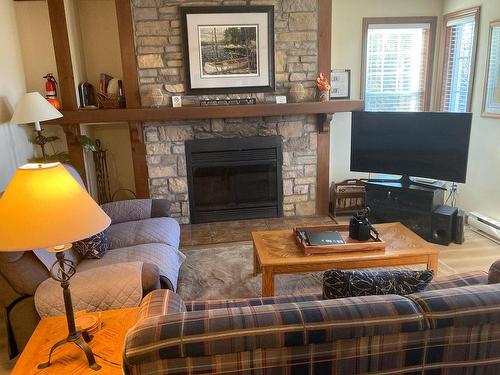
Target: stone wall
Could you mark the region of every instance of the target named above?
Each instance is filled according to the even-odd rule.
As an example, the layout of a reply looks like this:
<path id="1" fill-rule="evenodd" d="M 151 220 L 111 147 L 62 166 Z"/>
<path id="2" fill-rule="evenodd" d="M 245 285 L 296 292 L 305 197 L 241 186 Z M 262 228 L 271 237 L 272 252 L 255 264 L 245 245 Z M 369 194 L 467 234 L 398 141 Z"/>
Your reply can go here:
<path id="1" fill-rule="evenodd" d="M 275 17 L 275 60 L 276 92 L 250 94 L 260 102 L 274 102 L 276 95 L 286 94 L 291 84 L 301 82 L 306 90 L 305 100 L 314 100 L 315 92 L 314 81 L 317 75 L 318 0 L 232 0 L 200 1 L 164 0 L 132 0 L 136 40 L 136 48 L 142 105 L 149 106 L 147 94 L 152 88 L 160 88 L 166 96 L 183 95 L 183 105 L 199 105 L 199 97 L 184 95 L 184 62 L 182 53 L 181 26 L 179 6 L 256 5 L 274 5 Z M 315 213 L 317 138 L 315 116 L 276 117 L 208 120 L 204 121 L 158 122 L 146 123 L 144 127 L 151 196 L 167 198 L 173 200 L 173 214 L 182 223 L 189 223 L 189 212 L 184 145 L 184 140 L 199 138 L 232 137 L 281 135 L 283 140 L 284 161 L 283 170 L 284 212 L 286 216 L 301 215 L 311 215 Z M 243 98 L 249 94 L 240 94 Z M 168 99 L 164 105 L 169 105 Z"/>

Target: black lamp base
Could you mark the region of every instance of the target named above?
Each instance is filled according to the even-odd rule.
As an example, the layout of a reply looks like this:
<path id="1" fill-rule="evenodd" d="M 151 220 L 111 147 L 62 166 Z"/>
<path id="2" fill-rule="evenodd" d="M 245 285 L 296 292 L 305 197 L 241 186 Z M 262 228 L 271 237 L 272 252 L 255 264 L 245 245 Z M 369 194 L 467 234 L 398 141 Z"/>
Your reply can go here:
<path id="1" fill-rule="evenodd" d="M 75 274 L 76 270 L 72 261 L 64 258 L 64 250 L 70 249 L 71 245 L 61 246 L 61 248 L 56 254 L 57 261 L 52 266 L 51 271 L 51 275 L 53 279 L 60 282 L 63 290 L 63 294 L 68 330 L 68 337 L 54 344 L 49 352 L 48 361 L 38 365 L 38 369 L 43 369 L 50 366 L 51 358 L 53 351 L 57 348 L 67 343 L 72 343 L 78 346 L 85 354 L 90 368 L 96 371 L 102 368 L 96 363 L 94 355 L 88 343 L 91 339 L 91 336 L 86 332 L 77 331 L 75 323 L 72 301 L 69 286 L 69 279 Z"/>
<path id="2" fill-rule="evenodd" d="M 93 370 L 97 371 L 101 369 L 100 365 L 96 363 L 95 358 L 91 349 L 88 343 L 91 339 L 87 332 L 81 332 L 77 331 L 72 335 L 70 335 L 66 338 L 54 344 L 50 350 L 48 360 L 47 362 L 41 363 L 36 367 L 39 369 L 43 369 L 49 367 L 51 363 L 51 357 L 55 349 L 67 343 L 72 343 L 79 347 L 85 353 L 88 363 L 89 367 Z"/>

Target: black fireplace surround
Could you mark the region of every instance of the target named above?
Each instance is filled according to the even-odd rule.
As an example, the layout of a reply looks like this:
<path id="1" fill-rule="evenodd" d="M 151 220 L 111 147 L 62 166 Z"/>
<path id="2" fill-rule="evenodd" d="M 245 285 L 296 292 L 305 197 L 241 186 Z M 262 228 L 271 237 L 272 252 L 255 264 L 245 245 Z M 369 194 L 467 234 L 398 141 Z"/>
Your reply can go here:
<path id="1" fill-rule="evenodd" d="M 283 213 L 282 166 L 282 140 L 278 135 L 268 137 L 256 137 L 192 140 L 185 143 L 190 211 L 192 223 L 198 223 L 242 219 L 281 217 Z"/>

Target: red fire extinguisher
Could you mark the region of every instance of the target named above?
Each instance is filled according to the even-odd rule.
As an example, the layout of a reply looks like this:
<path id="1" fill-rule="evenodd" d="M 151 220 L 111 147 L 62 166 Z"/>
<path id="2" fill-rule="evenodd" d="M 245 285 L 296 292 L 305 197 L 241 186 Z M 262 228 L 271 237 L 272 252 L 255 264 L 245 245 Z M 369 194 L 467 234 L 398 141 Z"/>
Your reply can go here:
<path id="1" fill-rule="evenodd" d="M 45 85 L 46 93 L 46 99 L 57 109 L 61 109 L 61 104 L 57 98 L 57 88 L 56 90 L 57 82 L 52 73 L 48 73 L 43 77 L 47 80 Z"/>

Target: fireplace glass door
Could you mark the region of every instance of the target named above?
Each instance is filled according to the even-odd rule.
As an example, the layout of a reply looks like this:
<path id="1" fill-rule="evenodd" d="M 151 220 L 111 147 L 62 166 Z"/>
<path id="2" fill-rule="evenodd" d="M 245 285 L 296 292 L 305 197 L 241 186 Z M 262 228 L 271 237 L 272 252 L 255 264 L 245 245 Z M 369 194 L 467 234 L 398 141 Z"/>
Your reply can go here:
<path id="1" fill-rule="evenodd" d="M 281 140 L 277 140 L 273 137 L 253 137 L 234 140 L 210 140 L 190 141 L 186 143 L 186 149 L 188 169 L 188 177 L 191 218 L 193 223 L 253 218 L 276 217 L 282 215 L 281 150 Z M 268 138 L 273 138 L 270 146 Z M 197 146 L 203 149 L 197 150 Z"/>

